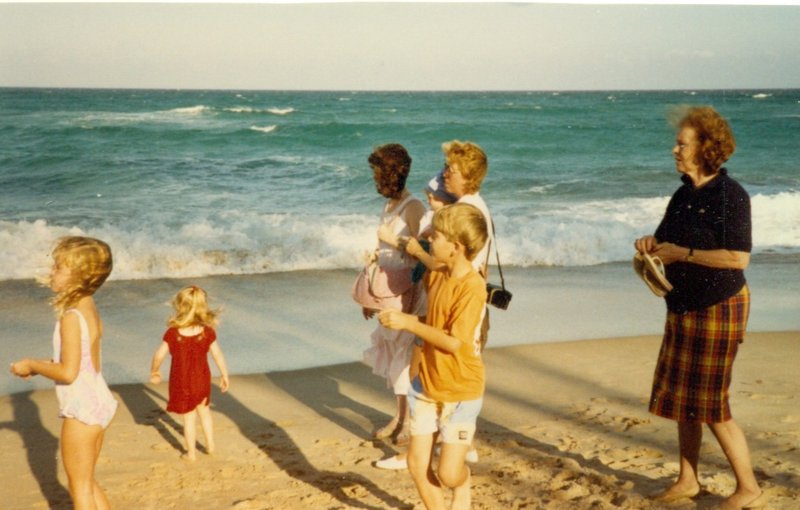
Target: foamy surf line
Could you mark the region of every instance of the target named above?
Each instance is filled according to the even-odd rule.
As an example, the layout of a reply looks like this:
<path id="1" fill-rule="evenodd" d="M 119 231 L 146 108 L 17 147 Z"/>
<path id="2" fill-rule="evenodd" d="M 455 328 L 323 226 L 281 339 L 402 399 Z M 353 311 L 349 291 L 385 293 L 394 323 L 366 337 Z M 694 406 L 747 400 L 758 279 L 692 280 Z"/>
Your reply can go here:
<path id="1" fill-rule="evenodd" d="M 291 214 L 261 214 L 230 209 L 222 214 L 208 213 L 207 217 L 175 218 L 169 210 L 147 222 L 134 217 L 126 224 L 105 224 L 85 228 L 55 225 L 44 220 L 11 222 L 0 220 L 0 280 L 32 278 L 48 264 L 47 255 L 55 240 L 63 235 L 87 235 L 103 239 L 111 244 L 115 257 L 113 280 L 194 277 L 233 274 L 253 274 L 302 270 L 355 268 L 361 265 L 365 253 L 375 247 L 377 216 L 368 214 L 329 215 Z M 668 197 L 598 201 L 557 205 L 545 210 L 532 210 L 512 215 L 504 213 L 501 204 L 494 211 L 502 263 L 506 266 L 528 267 L 547 266 L 582 267 L 630 260 L 634 239 L 655 229 L 668 201 Z M 800 254 L 800 192 L 785 192 L 773 195 L 756 195 L 752 198 L 754 253 Z"/>
<path id="2" fill-rule="evenodd" d="M 300 271 L 243 276 L 119 281 L 107 282 L 96 297 L 104 323 L 104 374 L 111 383 L 145 382 L 152 354 L 163 336 L 171 297 L 185 285 L 198 284 L 208 291 L 213 306 L 222 308 L 219 338 L 232 373 L 242 374 L 271 372 L 360 361 L 376 322 L 364 320 L 359 307 L 350 298 L 350 289 L 358 271 L 352 270 Z M 659 334 L 663 329 L 664 306 L 634 274 L 628 263 L 592 267 L 505 269 L 504 276 L 513 297 L 509 310 L 491 309 L 490 347 L 520 344 Z M 51 293 L 28 279 L 0 282 L 0 358 L 8 362 L 26 356 L 50 358 L 54 317 L 47 303 Z M 796 315 L 800 302 L 795 286 L 797 264 L 775 264 L 753 265 L 746 273 L 754 297 L 748 331 L 775 331 L 800 330 L 800 321 Z M 5 370 L 0 377 L 0 393 L 12 393 L 33 388 L 49 388 L 52 384 L 38 377 L 28 382 L 13 378 Z M 489 278 L 496 283 L 496 272 Z"/>

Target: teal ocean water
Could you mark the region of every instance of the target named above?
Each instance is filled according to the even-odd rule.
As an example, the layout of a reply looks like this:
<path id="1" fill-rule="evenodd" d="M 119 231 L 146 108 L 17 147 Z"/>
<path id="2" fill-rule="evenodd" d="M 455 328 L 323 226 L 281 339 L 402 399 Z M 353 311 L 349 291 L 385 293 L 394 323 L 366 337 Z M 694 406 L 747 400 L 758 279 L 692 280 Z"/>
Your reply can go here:
<path id="1" fill-rule="evenodd" d="M 381 199 L 375 191 L 366 159 L 373 147 L 390 141 L 405 144 L 414 161 L 408 187 L 417 194 L 442 164 L 440 144 L 450 139 L 472 140 L 487 150 L 490 166 L 482 191 L 495 217 L 504 263 L 513 266 L 585 266 L 630 260 L 632 239 L 653 231 L 679 181 L 671 156 L 674 134 L 666 119 L 670 109 L 681 104 L 712 104 L 730 120 L 739 145 L 727 167 L 752 195 L 755 254 L 798 261 L 800 240 L 800 90 L 732 91 L 463 93 L 295 92 L 142 90 L 0 89 L 0 280 L 31 278 L 43 266 L 54 238 L 71 232 L 104 238 L 112 245 L 117 260 L 113 279 L 142 279 L 358 267 L 363 251 L 373 246 Z"/>

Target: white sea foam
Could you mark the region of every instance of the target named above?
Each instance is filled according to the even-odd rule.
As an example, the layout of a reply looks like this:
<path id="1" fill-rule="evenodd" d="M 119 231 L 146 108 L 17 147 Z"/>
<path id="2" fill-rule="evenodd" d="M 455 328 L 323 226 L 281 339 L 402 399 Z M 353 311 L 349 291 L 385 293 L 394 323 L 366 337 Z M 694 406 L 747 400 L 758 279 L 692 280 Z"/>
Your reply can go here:
<path id="1" fill-rule="evenodd" d="M 377 217 L 362 214 L 340 215 L 261 214 L 232 210 L 176 226 L 166 218 L 162 223 L 130 221 L 130 225 L 104 225 L 89 229 L 51 225 L 43 220 L 14 222 L 0 221 L 0 279 L 31 278 L 48 264 L 47 256 L 56 238 L 65 235 L 87 235 L 102 238 L 111 244 L 115 257 L 114 279 L 141 279 L 229 274 L 245 274 L 308 269 L 356 268 L 362 263 L 364 253 L 375 247 Z M 664 213 L 669 197 L 656 197 L 560 204 L 544 210 L 504 213 L 499 206 L 493 211 L 502 263 L 509 266 L 582 266 L 630 260 L 634 239 L 653 232 Z M 800 253 L 800 192 L 785 192 L 773 195 L 755 194 L 752 199 L 754 252 Z"/>
<path id="2" fill-rule="evenodd" d="M 212 108 L 202 105 L 196 105 L 196 106 L 176 108 L 174 109 L 168 110 L 169 112 L 188 115 L 199 115 L 213 110 Z"/>
<path id="3" fill-rule="evenodd" d="M 257 114 L 270 113 L 268 114 L 284 116 L 294 112 L 296 110 L 292 107 L 284 108 L 271 108 L 263 109 L 246 106 L 236 106 L 236 107 L 223 108 L 224 111 L 232 113 Z"/>
<path id="4" fill-rule="evenodd" d="M 771 95 L 773 94 L 760 93 L 752 95 L 752 98 L 757 99 L 765 99 L 773 96 Z"/>
<path id="5" fill-rule="evenodd" d="M 254 126 L 250 126 L 250 130 L 266 133 L 269 133 L 274 131 L 277 129 L 277 125 L 262 126 L 258 126 L 252 125 Z"/>
<path id="6" fill-rule="evenodd" d="M 290 107 L 286 108 L 270 108 L 266 111 L 275 115 L 286 115 L 294 112 L 295 110 L 294 108 Z"/>

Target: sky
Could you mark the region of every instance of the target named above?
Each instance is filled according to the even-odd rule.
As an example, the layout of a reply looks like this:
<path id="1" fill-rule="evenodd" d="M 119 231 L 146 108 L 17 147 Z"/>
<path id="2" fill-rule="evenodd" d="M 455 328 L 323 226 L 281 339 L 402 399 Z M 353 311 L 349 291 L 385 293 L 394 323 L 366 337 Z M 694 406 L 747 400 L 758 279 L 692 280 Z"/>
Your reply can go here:
<path id="1" fill-rule="evenodd" d="M 319 90 L 571 90 L 800 88 L 800 5 L 757 5 L 516 3 L 256 3 L 10 3 L 0 0 L 0 86 L 15 87 Z"/>

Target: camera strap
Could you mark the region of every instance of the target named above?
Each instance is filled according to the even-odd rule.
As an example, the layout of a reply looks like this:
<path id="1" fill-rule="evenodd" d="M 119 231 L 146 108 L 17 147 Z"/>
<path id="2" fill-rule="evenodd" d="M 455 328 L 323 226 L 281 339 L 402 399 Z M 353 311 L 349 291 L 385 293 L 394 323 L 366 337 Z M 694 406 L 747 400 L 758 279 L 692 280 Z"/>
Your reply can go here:
<path id="1" fill-rule="evenodd" d="M 496 231 L 494 223 L 492 217 L 491 221 L 492 227 L 492 239 L 489 240 L 491 251 L 491 245 L 494 244 L 494 246 L 499 275 L 500 275 L 501 287 L 504 291 L 505 289 L 504 278 L 500 261 L 499 254 L 496 241 Z M 488 280 L 488 263 L 490 255 L 488 255 L 485 264 L 485 271 Z"/>

